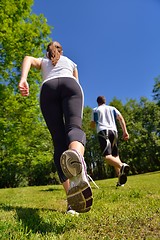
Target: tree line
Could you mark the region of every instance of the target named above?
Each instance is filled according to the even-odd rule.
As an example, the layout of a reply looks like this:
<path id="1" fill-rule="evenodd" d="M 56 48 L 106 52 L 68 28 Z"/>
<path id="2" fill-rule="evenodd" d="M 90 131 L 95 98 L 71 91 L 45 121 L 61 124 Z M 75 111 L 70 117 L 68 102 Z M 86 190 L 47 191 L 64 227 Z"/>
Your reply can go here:
<path id="1" fill-rule="evenodd" d="M 47 25 L 47 22 L 43 15 L 38 16 L 32 13 L 33 0 L 23 1 L 7 0 L 0 3 L 0 17 L 2 24 L 0 31 L 0 47 L 1 51 L 0 70 L 0 150 L 0 188 L 50 184 L 59 183 L 53 160 L 54 151 L 51 138 L 40 111 L 38 95 L 40 86 L 41 76 L 37 70 L 31 70 L 29 74 L 30 94 L 27 98 L 21 97 L 17 88 L 20 76 L 21 64 L 25 55 L 42 56 L 47 44 L 50 40 L 49 36 L 51 32 L 52 27 Z M 153 91 L 153 102 L 147 99 L 142 97 L 139 102 L 132 99 L 128 100 L 126 104 L 122 104 L 121 100 L 114 98 L 110 104 L 116 107 L 124 116 L 130 136 L 130 140 L 126 143 L 121 138 L 122 134 L 120 126 L 118 124 L 119 136 L 119 146 L 121 158 L 131 166 L 130 174 L 136 174 L 160 170 L 160 79 L 159 75 L 155 80 Z M 95 179 L 100 179 L 114 177 L 114 170 L 104 162 L 100 152 L 95 130 L 90 128 L 91 114 L 92 110 L 88 105 L 84 109 L 83 128 L 86 133 L 87 141 L 85 153 L 85 159 L 87 163 L 88 173 Z"/>

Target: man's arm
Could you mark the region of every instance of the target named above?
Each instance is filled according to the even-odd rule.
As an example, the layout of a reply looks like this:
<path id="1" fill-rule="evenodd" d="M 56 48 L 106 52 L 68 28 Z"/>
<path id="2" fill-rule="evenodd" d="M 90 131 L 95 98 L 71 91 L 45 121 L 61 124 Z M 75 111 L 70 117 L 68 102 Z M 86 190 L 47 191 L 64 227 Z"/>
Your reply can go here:
<path id="1" fill-rule="evenodd" d="M 90 126 L 93 130 L 96 126 L 96 123 L 93 121 L 91 121 Z"/>
<path id="2" fill-rule="evenodd" d="M 120 113 L 118 116 L 117 114 L 117 118 L 121 126 L 123 133 L 123 138 L 124 140 L 128 140 L 129 139 L 129 135 L 127 130 L 125 121 L 122 115 Z"/>

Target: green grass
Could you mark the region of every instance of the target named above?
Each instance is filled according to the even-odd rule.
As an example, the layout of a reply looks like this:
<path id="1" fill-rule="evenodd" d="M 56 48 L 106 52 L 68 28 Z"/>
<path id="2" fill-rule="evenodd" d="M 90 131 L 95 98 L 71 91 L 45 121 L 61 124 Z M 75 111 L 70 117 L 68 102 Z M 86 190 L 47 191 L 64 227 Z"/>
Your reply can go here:
<path id="1" fill-rule="evenodd" d="M 60 239 L 71 240 L 83 240 L 87 239 L 106 240 L 112 239 L 116 240 L 129 239 L 143 239 L 147 240 L 160 239 L 160 172 L 158 172 L 145 174 L 128 177 L 128 181 L 124 187 L 120 187 L 116 189 L 115 185 L 117 179 L 109 179 L 98 181 L 96 182 L 100 189 L 96 189 L 93 184 L 93 193 L 94 199 L 93 206 L 90 212 L 82 214 L 78 216 L 72 216 L 65 214 L 66 206 L 65 194 L 61 185 L 19 188 L 0 189 L 0 239 L 5 240 L 13 239 L 18 240 L 28 239 L 39 240 L 56 240 Z"/>

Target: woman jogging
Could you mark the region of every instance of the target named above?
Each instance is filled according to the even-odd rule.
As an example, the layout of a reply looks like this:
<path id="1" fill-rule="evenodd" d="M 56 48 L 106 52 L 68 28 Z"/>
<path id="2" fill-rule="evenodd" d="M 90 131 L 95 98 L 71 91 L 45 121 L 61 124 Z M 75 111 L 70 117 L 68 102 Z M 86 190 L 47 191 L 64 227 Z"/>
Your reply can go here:
<path id="1" fill-rule="evenodd" d="M 86 165 L 83 158 L 86 139 L 85 133 L 83 132 L 82 127 L 83 104 L 84 100 L 83 91 L 79 83 L 77 65 L 67 57 L 62 55 L 63 52 L 62 47 L 58 41 L 50 42 L 47 48 L 46 58 L 36 58 L 31 56 L 27 56 L 23 59 L 21 77 L 19 84 L 19 89 L 22 96 L 29 96 L 29 86 L 27 80 L 28 73 L 31 67 L 34 67 L 42 71 L 43 80 L 40 92 L 40 105 L 42 113 L 53 140 L 54 150 L 54 160 L 60 180 L 64 188 L 67 195 L 68 205 L 67 213 L 85 212 L 89 211 L 92 205 L 92 193 L 90 185 L 88 181 L 86 170 Z"/>

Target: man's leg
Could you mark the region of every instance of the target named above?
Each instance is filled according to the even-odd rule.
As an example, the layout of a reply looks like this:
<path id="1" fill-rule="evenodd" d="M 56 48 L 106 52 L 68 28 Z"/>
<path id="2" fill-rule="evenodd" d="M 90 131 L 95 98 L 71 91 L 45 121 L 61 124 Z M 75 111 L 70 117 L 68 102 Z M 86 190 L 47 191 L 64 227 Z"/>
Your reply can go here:
<path id="1" fill-rule="evenodd" d="M 115 171 L 117 175 L 118 178 L 120 174 L 120 169 L 122 169 L 118 167 L 114 167 L 115 169 Z M 119 156 L 114 157 L 123 164 L 120 159 Z M 121 166 L 122 166 L 122 165 L 121 164 Z"/>
<path id="2" fill-rule="evenodd" d="M 126 164 L 121 162 L 120 158 L 119 157 L 117 143 L 118 136 L 116 132 L 115 131 L 107 130 L 103 130 L 98 133 L 98 136 L 100 147 L 104 157 L 108 164 L 114 167 L 118 177 L 118 181 L 119 185 L 122 185 L 126 183 L 127 179 L 127 175 L 129 171 L 129 166 Z"/>
<path id="3" fill-rule="evenodd" d="M 104 157 L 108 164 L 112 166 L 117 169 L 120 169 L 122 165 L 122 163 L 119 158 L 120 157 L 115 157 L 111 155 L 107 155 Z"/>

